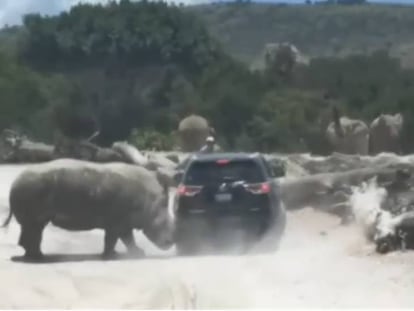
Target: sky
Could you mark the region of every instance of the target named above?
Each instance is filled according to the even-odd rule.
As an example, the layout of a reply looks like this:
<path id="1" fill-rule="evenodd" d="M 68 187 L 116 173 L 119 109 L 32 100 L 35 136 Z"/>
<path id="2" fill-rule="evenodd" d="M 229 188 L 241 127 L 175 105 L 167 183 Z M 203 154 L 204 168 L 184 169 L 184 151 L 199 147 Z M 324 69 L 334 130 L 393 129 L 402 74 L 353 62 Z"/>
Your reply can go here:
<path id="1" fill-rule="evenodd" d="M 109 1 L 107 0 L 0 0 L 0 28 L 6 24 L 11 25 L 21 24 L 22 16 L 28 13 L 37 13 L 51 15 L 57 14 L 63 10 L 67 10 L 72 6 L 80 2 L 85 3 L 104 3 Z M 414 0 L 371 0 L 368 2 L 395 3 L 414 4 Z M 256 0 L 266 2 L 303 3 L 303 0 Z M 185 4 L 194 4 L 206 2 L 210 2 L 207 0 L 176 0 Z"/>

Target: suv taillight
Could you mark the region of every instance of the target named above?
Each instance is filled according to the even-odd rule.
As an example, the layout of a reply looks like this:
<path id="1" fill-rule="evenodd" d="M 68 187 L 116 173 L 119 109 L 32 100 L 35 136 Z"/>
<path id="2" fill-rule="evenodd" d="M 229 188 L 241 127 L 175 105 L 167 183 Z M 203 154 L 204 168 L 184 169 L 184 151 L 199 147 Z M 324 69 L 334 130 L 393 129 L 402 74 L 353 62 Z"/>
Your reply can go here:
<path id="1" fill-rule="evenodd" d="M 265 183 L 247 184 L 245 185 L 245 189 L 249 192 L 253 194 L 266 194 L 270 193 L 270 184 L 266 182 Z"/>
<path id="2" fill-rule="evenodd" d="M 203 186 L 192 186 L 180 185 L 177 190 L 177 194 L 180 196 L 193 196 L 197 194 L 201 191 L 202 187 Z"/>

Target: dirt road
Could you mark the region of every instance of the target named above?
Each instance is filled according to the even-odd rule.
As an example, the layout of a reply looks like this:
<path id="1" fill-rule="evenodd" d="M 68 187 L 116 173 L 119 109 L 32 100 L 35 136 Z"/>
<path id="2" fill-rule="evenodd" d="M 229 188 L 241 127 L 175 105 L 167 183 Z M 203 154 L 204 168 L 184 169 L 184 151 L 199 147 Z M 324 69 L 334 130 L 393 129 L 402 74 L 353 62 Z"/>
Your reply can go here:
<path id="1" fill-rule="evenodd" d="M 281 249 L 276 253 L 269 255 L 243 256 L 219 256 L 188 258 L 174 258 L 172 252 L 163 253 L 158 251 L 140 234 L 136 236 L 152 258 L 137 260 L 102 261 L 96 256 L 101 250 L 103 242 L 103 232 L 97 231 L 77 233 L 71 233 L 50 226 L 45 230 L 43 248 L 45 254 L 54 254 L 50 263 L 36 264 L 13 262 L 10 258 L 23 252 L 17 245 L 19 226 L 13 221 L 7 231 L 0 230 L 0 308 L 208 308 L 299 307 L 389 307 L 414 307 L 414 252 L 398 253 L 381 256 L 374 254 L 372 247 L 364 242 L 358 228 L 340 226 L 338 219 L 309 209 L 304 210 L 289 214 L 287 231 Z M 3 166 L 0 170 L 0 218 L 5 219 L 7 212 L 7 197 L 10 183 L 21 167 Z M 63 260 L 55 254 L 72 254 Z"/>

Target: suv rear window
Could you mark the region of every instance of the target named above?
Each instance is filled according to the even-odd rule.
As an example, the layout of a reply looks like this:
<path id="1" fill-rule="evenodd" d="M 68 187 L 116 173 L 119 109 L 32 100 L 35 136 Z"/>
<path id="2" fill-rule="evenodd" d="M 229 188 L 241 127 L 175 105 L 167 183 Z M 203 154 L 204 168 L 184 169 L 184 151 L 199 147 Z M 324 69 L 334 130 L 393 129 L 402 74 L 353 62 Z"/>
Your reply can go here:
<path id="1" fill-rule="evenodd" d="M 230 181 L 244 181 L 248 183 L 259 183 L 264 181 L 264 177 L 260 167 L 255 161 L 249 160 L 230 160 L 227 164 L 222 164 L 215 162 L 194 162 L 188 169 L 184 182 L 189 185 L 201 185 L 215 183 L 220 183 Z"/>

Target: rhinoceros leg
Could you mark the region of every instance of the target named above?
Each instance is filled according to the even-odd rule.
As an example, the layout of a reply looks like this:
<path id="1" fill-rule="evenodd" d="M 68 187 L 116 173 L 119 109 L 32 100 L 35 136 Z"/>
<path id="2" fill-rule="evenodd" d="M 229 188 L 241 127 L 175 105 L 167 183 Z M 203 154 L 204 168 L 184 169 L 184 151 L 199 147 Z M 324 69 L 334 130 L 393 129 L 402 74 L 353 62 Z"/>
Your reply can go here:
<path id="1" fill-rule="evenodd" d="M 43 258 L 43 255 L 41 251 L 41 244 L 42 236 L 45 225 L 43 224 L 25 224 L 21 226 L 21 231 L 19 241 L 19 245 L 23 247 L 25 251 L 24 257 L 28 259 L 39 260 Z"/>
<path id="2" fill-rule="evenodd" d="M 108 259 L 116 257 L 117 253 L 116 254 L 115 247 L 119 236 L 118 232 L 112 229 L 105 229 L 104 248 L 104 250 L 102 256 L 106 259 Z"/>
<path id="3" fill-rule="evenodd" d="M 124 244 L 127 248 L 128 252 L 132 254 L 141 256 L 145 255 L 144 251 L 136 245 L 135 239 L 133 233 L 133 229 L 130 229 L 126 230 L 121 234 L 120 238 Z"/>

